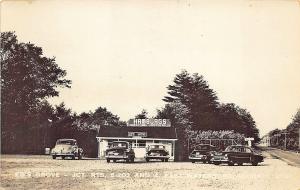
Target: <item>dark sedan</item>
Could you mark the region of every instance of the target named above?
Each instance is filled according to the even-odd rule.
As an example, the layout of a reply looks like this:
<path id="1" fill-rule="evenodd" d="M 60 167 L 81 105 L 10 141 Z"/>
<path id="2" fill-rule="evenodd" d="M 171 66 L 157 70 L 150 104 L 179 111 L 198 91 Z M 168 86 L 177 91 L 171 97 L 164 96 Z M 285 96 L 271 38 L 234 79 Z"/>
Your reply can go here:
<path id="1" fill-rule="evenodd" d="M 197 162 L 201 162 L 206 163 L 206 162 L 210 163 L 210 161 L 214 154 L 216 150 L 216 147 L 208 144 L 203 144 L 199 145 L 191 152 L 189 156 L 189 160 L 193 163 Z"/>
<path id="2" fill-rule="evenodd" d="M 250 163 L 254 166 L 256 166 L 259 164 L 257 163 L 263 162 L 264 159 L 262 155 L 251 148 L 247 146 L 241 145 L 231 145 L 233 146 L 228 146 L 223 152 L 215 154 L 211 160 L 211 162 L 215 164 L 216 165 L 218 165 L 222 163 L 225 163 L 231 166 L 235 165 L 233 164 L 243 165 L 243 163 Z"/>

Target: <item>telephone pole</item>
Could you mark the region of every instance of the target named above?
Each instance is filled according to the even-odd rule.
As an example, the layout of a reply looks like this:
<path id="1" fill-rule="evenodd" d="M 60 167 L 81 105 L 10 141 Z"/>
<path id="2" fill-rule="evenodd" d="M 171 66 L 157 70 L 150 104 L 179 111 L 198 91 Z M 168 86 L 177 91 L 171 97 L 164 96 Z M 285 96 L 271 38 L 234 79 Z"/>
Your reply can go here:
<path id="1" fill-rule="evenodd" d="M 284 147 L 286 151 L 287 148 L 287 139 L 286 134 L 287 136 L 288 132 L 284 132 L 280 134 L 284 134 L 285 136 Z"/>

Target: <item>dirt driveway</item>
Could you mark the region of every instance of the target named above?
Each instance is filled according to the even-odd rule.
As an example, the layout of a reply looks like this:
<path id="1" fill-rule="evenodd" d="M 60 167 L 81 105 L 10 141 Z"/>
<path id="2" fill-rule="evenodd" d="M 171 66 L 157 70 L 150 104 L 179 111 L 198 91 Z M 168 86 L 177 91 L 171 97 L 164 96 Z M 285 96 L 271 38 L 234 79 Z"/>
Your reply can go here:
<path id="1" fill-rule="evenodd" d="M 267 155 L 266 161 L 258 166 L 245 165 L 243 166 L 232 166 L 222 165 L 218 166 L 207 164 L 194 164 L 187 162 L 153 162 L 147 163 L 143 162 L 131 163 L 107 163 L 103 160 L 95 160 L 91 159 L 83 160 L 53 160 L 48 156 L 7 155 L 2 155 L 1 160 L 1 189 L 10 189 L 14 190 L 21 189 L 85 189 L 110 189 L 114 190 L 121 189 L 185 189 L 254 189 L 279 189 L 277 190 L 287 189 L 300 190 L 300 168 L 291 166 L 280 160 L 271 157 Z"/>

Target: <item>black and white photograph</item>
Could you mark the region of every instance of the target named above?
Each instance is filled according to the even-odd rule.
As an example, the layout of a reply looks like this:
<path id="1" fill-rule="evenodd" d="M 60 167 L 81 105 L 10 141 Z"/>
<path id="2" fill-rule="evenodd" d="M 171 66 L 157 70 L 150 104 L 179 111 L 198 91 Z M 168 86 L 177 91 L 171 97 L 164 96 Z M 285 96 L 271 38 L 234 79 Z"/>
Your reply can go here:
<path id="1" fill-rule="evenodd" d="M 0 190 L 138 190 L 183 190 L 300 190 L 300 0 L 0 0 L 1 117 Z"/>

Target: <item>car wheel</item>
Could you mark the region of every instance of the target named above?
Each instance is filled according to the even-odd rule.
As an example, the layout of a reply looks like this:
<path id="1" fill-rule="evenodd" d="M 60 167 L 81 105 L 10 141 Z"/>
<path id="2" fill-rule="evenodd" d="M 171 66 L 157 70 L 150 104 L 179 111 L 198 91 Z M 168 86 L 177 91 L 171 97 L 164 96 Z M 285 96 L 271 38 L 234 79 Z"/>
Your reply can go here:
<path id="1" fill-rule="evenodd" d="M 203 163 L 206 163 L 206 160 L 204 160 Z"/>
<path id="2" fill-rule="evenodd" d="M 254 166 L 257 166 L 258 164 L 258 162 L 252 162 L 253 167 Z"/>
<path id="3" fill-rule="evenodd" d="M 52 159 L 56 159 L 56 156 L 52 156 Z"/>
<path id="4" fill-rule="evenodd" d="M 131 158 L 131 163 L 134 163 L 134 158 Z"/>
<path id="5" fill-rule="evenodd" d="M 146 162 L 149 162 L 149 158 L 146 158 Z"/>
<path id="6" fill-rule="evenodd" d="M 228 162 L 229 167 L 230 166 L 234 166 L 234 163 L 232 162 Z"/>
<path id="7" fill-rule="evenodd" d="M 116 161 L 114 158 L 113 162 L 115 163 Z"/>
<path id="8" fill-rule="evenodd" d="M 81 160 L 82 159 L 82 155 L 80 154 L 79 153 L 78 160 Z"/>
<path id="9" fill-rule="evenodd" d="M 244 164 L 242 163 L 238 163 L 238 166 L 242 166 Z"/>
<path id="10" fill-rule="evenodd" d="M 71 159 L 74 160 L 75 160 L 75 156 L 71 156 Z"/>
<path id="11" fill-rule="evenodd" d="M 110 161 L 110 159 L 107 159 L 107 163 L 111 162 Z"/>
<path id="12" fill-rule="evenodd" d="M 63 161 L 65 158 L 65 156 L 62 156 Z"/>
<path id="13" fill-rule="evenodd" d="M 195 161 L 193 160 L 190 162 L 195 163 Z"/>
<path id="14" fill-rule="evenodd" d="M 218 162 L 214 162 L 214 165 L 220 165 L 220 163 Z"/>
<path id="15" fill-rule="evenodd" d="M 165 162 L 168 162 L 168 159 L 165 159 Z"/>
<path id="16" fill-rule="evenodd" d="M 162 159 L 160 160 L 163 162 L 166 160 Z"/>

